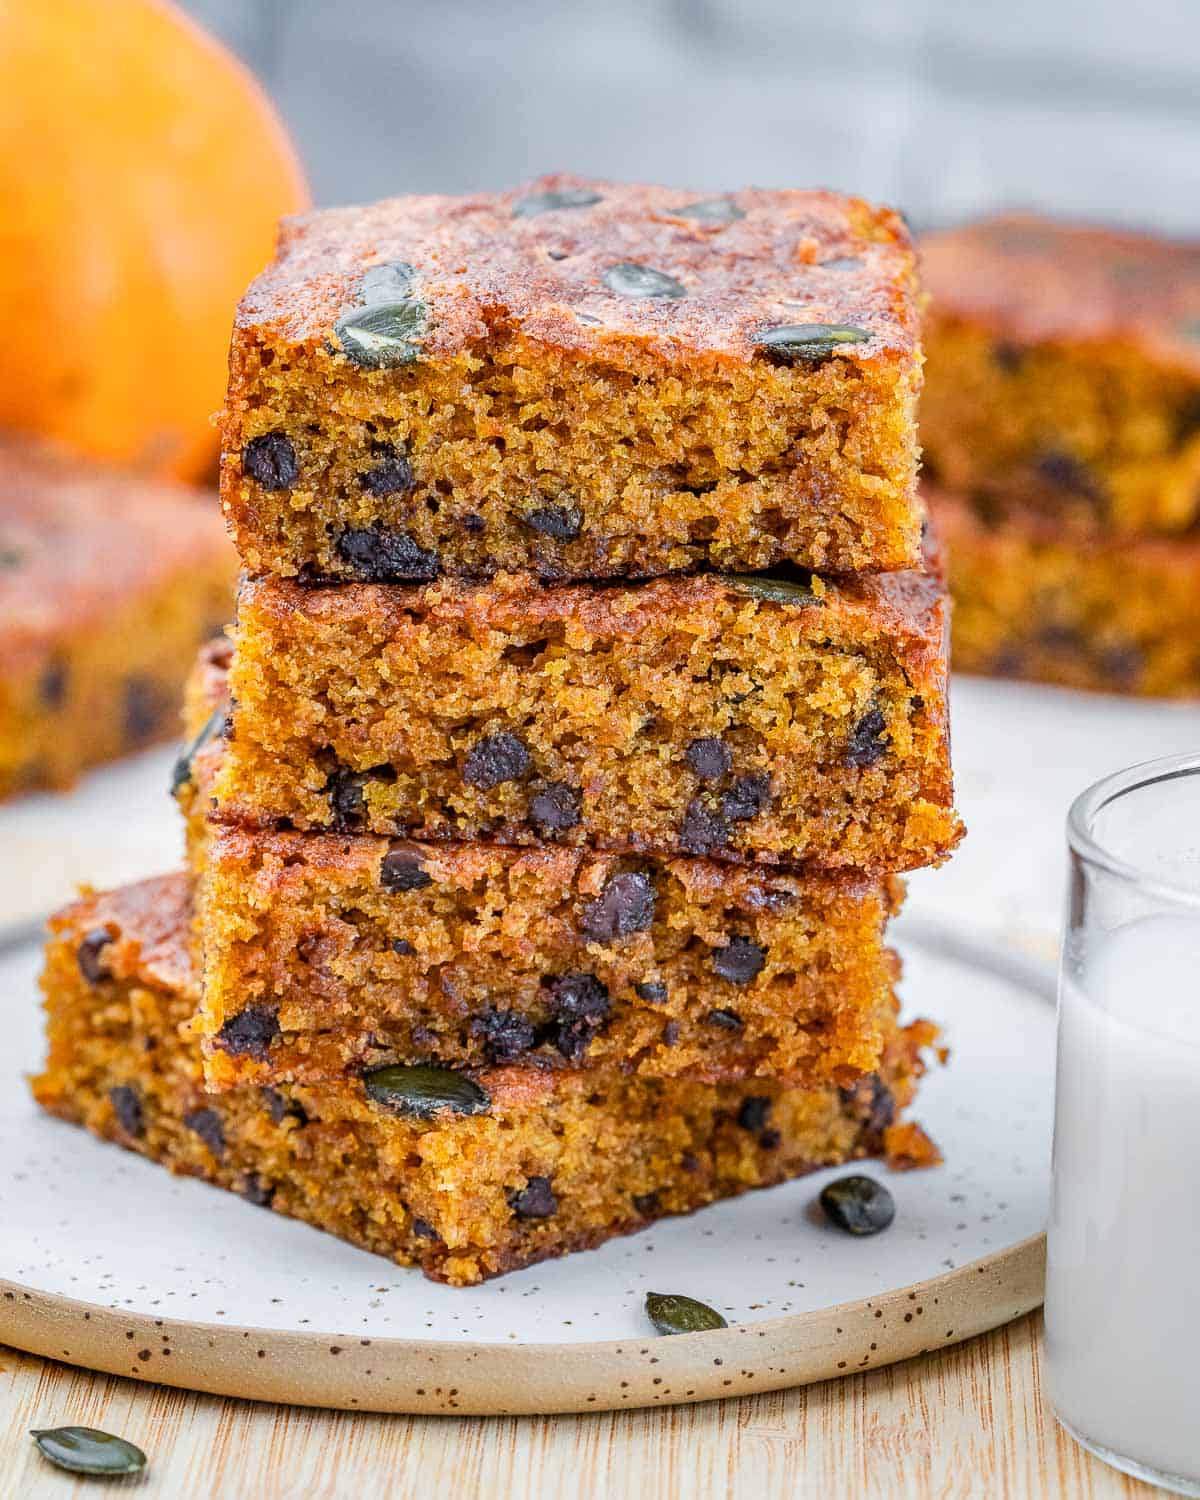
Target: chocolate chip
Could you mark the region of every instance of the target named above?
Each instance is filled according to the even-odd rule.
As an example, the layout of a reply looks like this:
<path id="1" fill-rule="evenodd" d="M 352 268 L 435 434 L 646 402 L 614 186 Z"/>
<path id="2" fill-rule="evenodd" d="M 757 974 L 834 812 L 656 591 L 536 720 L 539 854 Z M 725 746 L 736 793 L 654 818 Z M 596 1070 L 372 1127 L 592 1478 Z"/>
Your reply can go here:
<path id="1" fill-rule="evenodd" d="M 391 848 L 383 857 L 380 867 L 380 882 L 383 890 L 390 894 L 407 892 L 423 889 L 432 884 L 432 878 L 425 869 L 418 854 L 410 848 L 401 845 Z"/>
<path id="2" fill-rule="evenodd" d="M 133 676 L 126 681 L 124 693 L 124 727 L 126 743 L 134 746 L 145 743 L 161 730 L 163 723 L 174 707 L 161 687 L 151 679 L 143 676 Z"/>
<path id="3" fill-rule="evenodd" d="M 578 789 L 562 781 L 548 784 L 533 797 L 530 806 L 530 817 L 543 835 L 568 830 L 578 825 L 581 819 L 581 795 Z"/>
<path id="4" fill-rule="evenodd" d="M 866 768 L 875 764 L 886 752 L 890 739 L 886 731 L 886 722 L 882 713 L 877 707 L 873 707 L 854 725 L 844 757 L 845 765 L 857 768 Z"/>
<path id="5" fill-rule="evenodd" d="M 253 1205 L 261 1207 L 270 1207 L 275 1194 L 275 1186 L 266 1179 L 254 1173 L 248 1173 L 242 1178 L 239 1188 L 241 1195 Z"/>
<path id="6" fill-rule="evenodd" d="M 636 1212 L 643 1217 L 656 1217 L 660 1212 L 659 1194 L 656 1190 L 642 1194 L 632 1194 L 632 1203 Z"/>
<path id="7" fill-rule="evenodd" d="M 1064 451 L 1057 449 L 1047 449 L 1034 459 L 1034 467 L 1038 475 L 1049 484 L 1072 495 L 1094 502 L 1101 502 L 1104 498 L 1104 488 L 1086 464 Z"/>
<path id="8" fill-rule="evenodd" d="M 679 1023 L 671 1019 L 663 1028 L 662 1037 L 663 1044 L 669 1047 L 673 1047 L 677 1044 L 680 1033 Z"/>
<path id="9" fill-rule="evenodd" d="M 556 540 L 567 541 L 578 539 L 582 527 L 582 512 L 579 508 L 571 506 L 547 505 L 526 513 L 523 517 L 526 524 L 538 533 Z"/>
<path id="10" fill-rule="evenodd" d="M 414 1216 L 412 1223 L 412 1233 L 419 1238 L 434 1240 L 440 1239 L 439 1233 L 427 1220 Z"/>
<path id="11" fill-rule="evenodd" d="M 746 984 L 753 980 L 763 968 L 767 951 L 765 947 L 741 936 L 735 936 L 728 944 L 715 952 L 712 964 L 714 972 L 720 977 L 736 984 Z"/>
<path id="12" fill-rule="evenodd" d="M 308 1117 L 302 1106 L 294 1100 L 288 1100 L 274 1088 L 263 1087 L 261 1091 L 263 1099 L 272 1120 L 276 1124 L 282 1123 L 285 1118 L 292 1118 L 301 1126 L 308 1124 Z"/>
<path id="13" fill-rule="evenodd" d="M 278 491 L 292 488 L 299 478 L 299 468 L 295 449 L 289 438 L 281 431 L 274 431 L 254 438 L 243 448 L 242 461 L 243 471 L 266 491 Z"/>
<path id="14" fill-rule="evenodd" d="M 67 663 L 59 658 L 55 658 L 45 667 L 38 681 L 38 696 L 40 704 L 47 710 L 54 711 L 61 707 L 65 700 L 69 673 Z"/>
<path id="15" fill-rule="evenodd" d="M 536 1220 L 551 1217 L 557 1212 L 558 1204 L 551 1187 L 550 1179 L 543 1176 L 530 1176 L 524 1189 L 506 1191 L 506 1197 L 515 1217 L 521 1220 Z"/>
<path id="16" fill-rule="evenodd" d="M 528 750 L 518 737 L 504 730 L 480 739 L 470 751 L 464 764 L 463 779 L 470 785 L 482 790 L 489 790 L 504 783 L 520 779 L 528 773 L 532 763 Z"/>
<path id="17" fill-rule="evenodd" d="M 722 815 L 708 808 L 698 799 L 693 799 L 687 807 L 680 834 L 680 841 L 683 848 L 693 854 L 703 855 L 722 848 L 729 842 L 729 826 Z"/>
<path id="18" fill-rule="evenodd" d="M 689 1152 L 682 1155 L 680 1161 L 681 1170 L 691 1173 L 695 1173 L 699 1171 L 701 1166 L 700 1160 L 692 1153 Z"/>
<path id="19" fill-rule="evenodd" d="M 1103 671 L 1113 682 L 1125 688 L 1130 688 L 1136 683 L 1145 666 L 1145 658 L 1141 649 L 1133 643 L 1111 645 L 1102 649 L 1100 653 L 1100 663 Z"/>
<path id="20" fill-rule="evenodd" d="M 462 524 L 465 530 L 471 533 L 480 533 L 486 529 L 486 521 L 484 517 L 476 513 L 466 513 L 462 518 Z"/>
<path id="21" fill-rule="evenodd" d="M 776 1129 L 762 1131 L 758 1143 L 761 1149 L 768 1151 L 772 1151 L 778 1148 L 782 1140 L 781 1132 Z"/>
<path id="22" fill-rule="evenodd" d="M 585 1053 L 593 1037 L 610 1013 L 611 1003 L 608 990 L 593 974 L 575 972 L 553 979 L 549 984 L 551 1013 L 555 1020 L 553 1042 L 560 1054 L 569 1061 L 578 1061 Z"/>
<path id="23" fill-rule="evenodd" d="M 657 1004 L 664 1003 L 668 997 L 668 987 L 663 983 L 658 981 L 639 982 L 635 986 L 635 993 L 642 999 L 650 1003 Z"/>
<path id="24" fill-rule="evenodd" d="M 366 809 L 364 790 L 367 783 L 373 780 L 387 782 L 394 781 L 395 772 L 388 766 L 380 766 L 364 771 L 354 771 L 347 767 L 339 766 L 329 773 L 323 790 L 329 795 L 332 826 L 339 832 L 348 832 L 360 829 L 365 821 Z"/>
<path id="25" fill-rule="evenodd" d="M 471 1026 L 471 1034 L 480 1039 L 485 1056 L 490 1063 L 499 1064 L 515 1061 L 530 1052 L 537 1044 L 535 1028 L 527 1018 L 517 1012 L 489 1007 L 474 1020 Z"/>
<path id="26" fill-rule="evenodd" d="M 144 1133 L 145 1128 L 143 1108 L 138 1090 L 131 1085 L 121 1085 L 109 1089 L 109 1099 L 116 1118 L 122 1130 L 132 1138 L 140 1138 Z"/>
<path id="27" fill-rule="evenodd" d="M 771 1099 L 766 1096 L 746 1096 L 742 1102 L 736 1118 L 739 1127 L 751 1133 L 759 1133 L 766 1128 L 771 1108 Z"/>
<path id="28" fill-rule="evenodd" d="M 392 951 L 398 955 L 403 956 L 410 956 L 414 954 L 415 950 L 411 942 L 403 938 L 399 938 L 392 941 Z"/>
<path id="29" fill-rule="evenodd" d="M 1020 346 L 1004 341 L 998 341 L 992 347 L 992 359 L 997 368 L 1007 374 L 1015 374 L 1021 367 L 1024 356 L 1024 351 Z"/>
<path id="30" fill-rule="evenodd" d="M 769 803 L 771 794 L 769 776 L 765 774 L 753 774 L 736 778 L 730 791 L 722 797 L 721 805 L 724 816 L 731 821 L 747 821 L 759 815 Z"/>
<path id="31" fill-rule="evenodd" d="M 197 1134 L 215 1157 L 219 1158 L 223 1155 L 226 1144 L 222 1121 L 218 1112 L 211 1108 L 203 1108 L 183 1114 L 183 1123 L 186 1128 Z"/>
<path id="32" fill-rule="evenodd" d="M 599 897 L 583 906 L 581 932 L 587 940 L 610 944 L 619 938 L 650 929 L 653 921 L 656 897 L 654 887 L 649 877 L 642 872 L 622 872 L 611 877 L 606 883 Z"/>
<path id="33" fill-rule="evenodd" d="M 728 772 L 732 764 L 732 751 L 720 738 L 708 737 L 694 740 L 689 746 L 686 752 L 686 759 L 690 768 L 700 778 L 706 780 L 717 780 Z"/>
<path id="34" fill-rule="evenodd" d="M 107 964 L 101 957 L 102 951 L 114 941 L 112 933 L 106 928 L 97 928 L 86 934 L 76 949 L 76 957 L 79 969 L 84 978 L 89 984 L 94 985 L 112 978 L 112 973 Z"/>
<path id="35" fill-rule="evenodd" d="M 875 1138 L 880 1138 L 885 1130 L 894 1122 L 896 1111 L 895 1099 L 891 1091 L 876 1072 L 861 1078 L 849 1088 L 838 1090 L 844 1101 L 853 1104 L 864 1113 L 863 1118 L 866 1131 Z"/>
<path id="36" fill-rule="evenodd" d="M 734 1011 L 727 1009 L 713 1009 L 706 1017 L 706 1021 L 710 1024 L 729 1031 L 736 1031 L 742 1029 L 743 1023 L 741 1017 Z"/>
<path id="37" fill-rule="evenodd" d="M 216 1036 L 216 1044 L 229 1054 L 237 1056 L 248 1056 L 265 1063 L 271 1043 L 280 1035 L 278 1010 L 272 1007 L 252 1005 L 237 1013 L 222 1025 Z"/>
<path id="38" fill-rule="evenodd" d="M 437 577 L 441 565 L 437 553 L 420 547 L 409 534 L 378 523 L 369 527 L 345 529 L 336 536 L 335 552 L 351 569 L 355 577 L 363 581 L 377 583 L 427 582 Z"/>
<path id="39" fill-rule="evenodd" d="M 372 444 L 372 453 L 380 460 L 375 466 L 359 474 L 359 482 L 362 489 L 377 497 L 407 492 L 413 488 L 413 473 L 407 457 L 392 443 L 378 442 Z"/>

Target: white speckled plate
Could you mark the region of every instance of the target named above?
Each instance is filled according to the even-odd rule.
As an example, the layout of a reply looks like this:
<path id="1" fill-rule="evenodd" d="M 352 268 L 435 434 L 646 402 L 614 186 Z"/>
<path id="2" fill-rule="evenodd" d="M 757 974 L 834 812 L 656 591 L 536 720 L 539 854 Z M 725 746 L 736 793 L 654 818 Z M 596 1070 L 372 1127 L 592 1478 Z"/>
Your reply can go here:
<path id="1" fill-rule="evenodd" d="M 33 987 L 38 955 L 21 949 L 0 964 L 0 1341 L 107 1371 L 236 1395 L 381 1410 L 479 1412 L 577 1410 L 699 1399 L 796 1384 L 898 1359 L 993 1327 L 1039 1303 L 1052 1096 L 1053 1016 L 1044 975 L 930 944 L 915 923 L 903 943 L 911 1007 L 944 1023 L 954 1058 L 927 1079 L 918 1114 L 946 1153 L 945 1167 L 886 1177 L 899 1205 L 893 1228 L 874 1239 L 852 1240 L 825 1224 L 812 1208 L 817 1190 L 836 1170 L 658 1225 L 645 1233 L 469 1289 L 448 1289 L 193 1180 L 183 1180 L 36 1112 L 21 1081 L 42 1050 Z M 660 1339 L 643 1318 L 643 1298 L 651 1291 L 685 1292 L 718 1307 L 734 1325 L 727 1331 Z"/>

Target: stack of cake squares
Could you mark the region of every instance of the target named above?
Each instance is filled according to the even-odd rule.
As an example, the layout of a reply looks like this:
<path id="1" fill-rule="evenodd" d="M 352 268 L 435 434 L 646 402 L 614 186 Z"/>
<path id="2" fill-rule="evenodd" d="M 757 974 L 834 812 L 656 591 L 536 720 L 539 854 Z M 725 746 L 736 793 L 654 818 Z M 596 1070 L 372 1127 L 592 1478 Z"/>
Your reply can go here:
<path id="1" fill-rule="evenodd" d="M 86 900 L 55 919 L 46 973 L 52 1056 L 36 1090 L 45 1106 L 138 1150 L 455 1284 L 474 1282 L 805 1171 L 871 1154 L 914 1165 L 936 1154 L 906 1110 L 936 1028 L 897 1022 L 897 962 L 884 939 L 908 870 L 942 861 L 960 837 L 948 762 L 945 593 L 916 489 L 920 295 L 908 233 L 895 213 L 827 192 L 745 191 L 718 198 L 554 176 L 507 195 L 403 198 L 294 220 L 237 314 L 223 427 L 222 503 L 245 568 L 234 634 L 204 651 L 188 693 L 188 743 L 174 778 L 187 823 L 188 873 Z"/>

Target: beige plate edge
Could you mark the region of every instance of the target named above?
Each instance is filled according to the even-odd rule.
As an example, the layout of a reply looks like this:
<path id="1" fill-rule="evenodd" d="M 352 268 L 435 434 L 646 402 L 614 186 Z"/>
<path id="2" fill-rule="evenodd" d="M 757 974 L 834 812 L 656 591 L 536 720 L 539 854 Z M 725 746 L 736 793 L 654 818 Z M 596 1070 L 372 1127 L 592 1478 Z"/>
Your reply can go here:
<path id="1" fill-rule="evenodd" d="M 1046 1240 L 1037 1235 L 938 1277 L 867 1300 L 697 1334 L 664 1337 L 651 1333 L 621 1341 L 565 1344 L 458 1343 L 267 1330 L 156 1318 L 42 1293 L 0 1278 L 0 1342 L 42 1356 L 106 1373 L 219 1395 L 283 1403 L 388 1413 L 509 1415 L 597 1411 L 683 1403 L 792 1387 L 879 1367 L 953 1344 L 1009 1322 L 1042 1303 Z"/>

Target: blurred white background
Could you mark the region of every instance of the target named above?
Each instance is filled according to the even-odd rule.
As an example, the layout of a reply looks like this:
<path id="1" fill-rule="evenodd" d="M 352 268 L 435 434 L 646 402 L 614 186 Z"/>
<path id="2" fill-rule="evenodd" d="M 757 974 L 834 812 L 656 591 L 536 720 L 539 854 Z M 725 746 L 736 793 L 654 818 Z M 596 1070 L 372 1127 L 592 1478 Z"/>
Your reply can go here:
<path id="1" fill-rule="evenodd" d="M 319 203 L 357 201 L 404 191 L 460 191 L 507 186 L 554 168 L 713 189 L 742 185 L 828 185 L 895 202 L 921 227 L 1002 205 L 1024 205 L 1189 233 L 1200 230 L 1200 0 L 760 0 L 619 0 L 577 4 L 538 0 L 184 0 L 188 8 L 234 47 L 264 78 L 300 143 Z"/>

